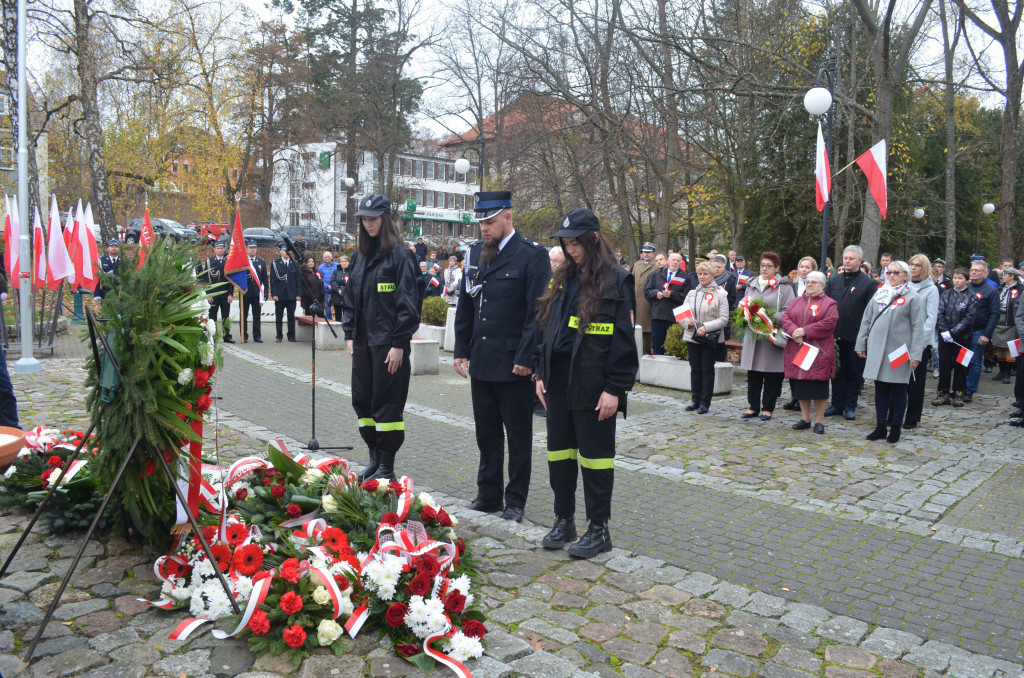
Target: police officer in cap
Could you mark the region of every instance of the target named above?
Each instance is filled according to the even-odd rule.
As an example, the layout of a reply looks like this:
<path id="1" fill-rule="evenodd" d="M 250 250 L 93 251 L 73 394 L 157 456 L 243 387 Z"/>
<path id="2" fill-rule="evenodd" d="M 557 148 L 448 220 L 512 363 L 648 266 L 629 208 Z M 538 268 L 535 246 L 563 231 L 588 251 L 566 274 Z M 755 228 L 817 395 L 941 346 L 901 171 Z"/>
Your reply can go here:
<path id="1" fill-rule="evenodd" d="M 394 468 L 396 454 L 404 441 L 404 412 L 411 374 L 409 352 L 413 334 L 420 324 L 415 257 L 407 247 L 392 219 L 390 202 L 383 195 L 372 195 L 362 200 L 356 215 L 359 225 L 357 254 L 344 292 L 341 322 L 352 363 L 351 377 L 352 405 L 358 419 L 360 436 L 368 446 L 370 461 L 359 479 L 397 480 Z"/>
<path id="2" fill-rule="evenodd" d="M 233 286 L 226 277 L 224 270 L 226 260 L 225 253 L 226 249 L 224 241 L 217 241 L 214 246 L 214 256 L 206 259 L 205 264 L 198 273 L 200 280 L 210 286 L 210 319 L 216 322 L 219 316 L 226 320 L 223 342 L 228 343 L 234 343 L 231 334 L 231 326 L 229 318 L 230 306 L 233 296 Z"/>
<path id="3" fill-rule="evenodd" d="M 257 243 L 253 239 L 246 243 L 248 256 L 251 266 L 247 273 L 247 288 L 243 295 L 242 324 L 242 335 L 244 340 L 248 335 L 248 323 L 250 312 L 252 316 L 252 338 L 255 343 L 262 343 L 261 334 L 261 305 L 265 301 L 268 289 L 268 281 L 267 266 L 265 260 L 257 256 Z M 257 279 L 254 280 L 253 271 L 256 272 Z"/>
<path id="4" fill-rule="evenodd" d="M 601 237 L 599 220 L 589 209 L 577 208 L 568 213 L 556 234 L 566 255 L 566 263 L 556 270 L 551 284 L 539 302 L 538 315 L 542 336 L 536 355 L 536 394 L 547 405 L 548 463 L 554 499 L 555 526 L 542 541 L 544 548 L 558 549 L 577 538 L 574 516 L 578 472 L 582 471 L 586 512 L 591 526 L 581 539 L 568 547 L 569 555 L 588 559 L 613 548 L 608 528 L 614 475 L 616 412 L 626 410 L 626 395 L 633 385 L 639 365 L 632 320 L 634 290 L 632 275 L 622 269 L 606 240 Z"/>
<path id="5" fill-rule="evenodd" d="M 475 217 L 479 222 L 482 239 L 471 245 L 464 261 L 464 273 L 455 322 L 455 370 L 462 377 L 470 377 L 477 443 L 480 451 L 477 496 L 469 508 L 485 512 L 504 510 L 501 518 L 518 522 L 523 518 L 531 472 L 533 406 L 531 377 L 538 331 L 535 313 L 536 300 L 546 291 L 550 275 L 550 266 L 547 249 L 535 241 L 525 238 L 514 230 L 511 193 L 506 191 L 476 192 Z M 503 489 L 505 435 L 508 431 L 508 483 Z"/>
<path id="6" fill-rule="evenodd" d="M 119 274 L 120 259 L 119 255 L 120 243 L 118 239 L 110 239 L 106 244 L 106 254 L 98 259 L 102 272 L 115 276 Z M 94 299 L 101 300 L 105 296 L 106 290 L 100 283 L 94 293 Z"/>
<path id="7" fill-rule="evenodd" d="M 286 244 L 280 242 L 279 247 L 280 257 L 271 262 L 269 274 L 271 296 L 275 303 L 275 314 L 276 342 L 281 343 L 283 336 L 283 319 L 287 313 L 287 338 L 289 342 L 295 342 L 295 315 L 296 305 L 301 297 L 301 289 L 300 274 L 297 263 L 290 258 Z"/>

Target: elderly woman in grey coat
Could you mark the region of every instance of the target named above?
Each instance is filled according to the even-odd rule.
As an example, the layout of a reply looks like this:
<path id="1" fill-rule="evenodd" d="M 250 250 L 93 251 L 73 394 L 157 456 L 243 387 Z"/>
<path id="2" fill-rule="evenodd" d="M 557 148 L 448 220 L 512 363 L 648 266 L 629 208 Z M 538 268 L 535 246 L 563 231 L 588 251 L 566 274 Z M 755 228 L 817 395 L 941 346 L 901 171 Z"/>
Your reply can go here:
<path id="1" fill-rule="evenodd" d="M 931 265 L 929 259 L 923 254 L 917 254 L 909 259 L 910 275 L 910 287 L 914 289 L 922 299 L 926 309 L 926 316 L 924 330 L 927 339 L 920 364 L 913 374 L 908 387 L 908 402 L 903 429 L 915 429 L 920 422 L 922 413 L 928 372 L 933 356 L 937 355 L 937 335 L 935 330 L 939 304 L 939 290 L 931 277 Z"/>
<path id="2" fill-rule="evenodd" d="M 857 355 L 866 359 L 863 373 L 864 379 L 873 379 L 875 383 L 876 428 L 867 436 L 867 440 L 878 440 L 884 437 L 889 443 L 896 443 L 900 438 L 907 403 L 908 383 L 921 361 L 923 350 L 930 340 L 925 330 L 927 312 L 925 300 L 910 286 L 910 266 L 904 261 L 891 261 L 887 267 L 887 284 L 878 289 L 865 311 L 855 345 Z M 890 421 L 892 425 L 887 434 L 887 425 Z"/>
<path id="3" fill-rule="evenodd" d="M 748 419 L 760 416 L 761 421 L 770 420 L 782 388 L 784 377 L 784 347 L 777 346 L 770 339 L 756 339 L 752 330 L 745 333 L 740 366 L 747 371 L 747 385 L 748 409 L 740 418 Z M 758 302 L 761 307 L 778 310 L 777 321 L 781 323 L 782 313 L 794 298 L 793 285 L 779 274 L 782 259 L 774 252 L 763 252 L 760 258 L 759 275 L 748 282 L 744 297 L 746 302 Z"/>
<path id="4" fill-rule="evenodd" d="M 701 261 L 696 267 L 698 286 L 688 292 L 683 305 L 687 314 L 679 322 L 685 328 L 683 337 L 687 344 L 691 378 L 692 403 L 684 408 L 705 415 L 709 410 L 714 387 L 714 369 L 715 357 L 724 339 L 723 330 L 728 322 L 729 314 L 728 296 L 726 290 L 715 283 L 714 272 L 710 263 Z"/>

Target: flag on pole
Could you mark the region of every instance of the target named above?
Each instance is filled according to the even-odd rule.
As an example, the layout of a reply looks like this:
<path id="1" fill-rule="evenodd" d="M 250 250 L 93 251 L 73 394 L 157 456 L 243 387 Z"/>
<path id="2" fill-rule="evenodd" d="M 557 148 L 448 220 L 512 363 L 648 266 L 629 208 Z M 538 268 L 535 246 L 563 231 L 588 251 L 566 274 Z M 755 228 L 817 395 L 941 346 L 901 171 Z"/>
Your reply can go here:
<path id="1" fill-rule="evenodd" d="M 1020 356 L 1021 352 L 1021 339 L 1015 339 L 1008 342 L 1008 349 L 1011 356 L 1015 358 Z"/>
<path id="2" fill-rule="evenodd" d="M 900 345 L 900 347 L 888 354 L 888 359 L 893 369 L 895 369 L 909 361 L 910 357 L 908 348 L 906 344 Z"/>
<path id="3" fill-rule="evenodd" d="M 815 181 L 816 205 L 819 212 L 823 211 L 825 205 L 829 200 L 829 195 L 831 184 L 831 177 L 829 160 L 820 122 L 818 126 L 815 171 Z"/>
<path id="4" fill-rule="evenodd" d="M 46 286 L 47 266 L 44 235 L 41 222 L 41 218 L 37 205 L 34 215 L 33 233 L 32 235 L 33 247 L 33 257 L 32 290 L 38 290 Z"/>
<path id="5" fill-rule="evenodd" d="M 974 355 L 974 352 L 962 346 L 961 346 L 955 361 L 960 364 L 965 366 L 969 366 Z"/>
<path id="6" fill-rule="evenodd" d="M 686 319 L 694 316 L 691 308 L 685 304 L 683 304 L 673 309 L 673 312 L 676 322 L 681 322 Z"/>
<path id="7" fill-rule="evenodd" d="M 796 366 L 802 370 L 809 370 L 813 363 L 819 352 L 818 348 L 807 343 L 803 343 L 801 347 L 798 351 L 792 362 Z"/>
<path id="8" fill-rule="evenodd" d="M 247 277 L 249 270 L 249 260 L 246 250 L 240 222 L 240 215 L 237 210 L 228 253 L 224 266 L 225 275 L 244 292 L 247 290 Z"/>
<path id="9" fill-rule="evenodd" d="M 887 160 L 886 142 L 884 138 L 855 160 L 866 176 L 869 184 L 869 191 L 877 203 L 882 218 L 886 218 L 887 198 Z"/>
<path id="10" fill-rule="evenodd" d="M 75 208 L 73 217 L 68 218 L 73 220 L 71 227 L 65 229 L 64 235 L 69 254 L 74 266 L 74 274 L 72 282 L 72 291 L 79 289 L 83 283 L 83 269 L 79 233 L 84 218 L 81 200 L 79 200 Z"/>
<path id="11" fill-rule="evenodd" d="M 96 245 L 92 230 L 88 223 L 88 216 L 92 210 L 83 211 L 79 200 L 76 210 L 69 249 L 69 254 L 74 266 L 74 281 L 72 289 L 85 289 L 92 292 L 98 283 L 98 272 L 94 268 L 93 263 L 98 264 Z"/>
<path id="12" fill-rule="evenodd" d="M 69 208 L 67 218 L 63 230 L 63 239 L 65 243 L 65 248 L 68 253 L 69 258 L 72 262 L 72 268 L 67 277 L 70 286 L 73 292 L 76 288 L 76 276 L 74 270 L 73 258 L 71 255 L 71 236 L 73 232 L 74 217 L 73 212 L 74 208 Z"/>
<path id="13" fill-rule="evenodd" d="M 140 232 L 137 269 L 141 269 L 144 264 L 148 256 L 149 250 L 154 241 L 154 233 L 148 212 L 148 207 L 144 211 L 143 223 Z"/>
<path id="14" fill-rule="evenodd" d="M 73 279 L 74 273 L 74 266 L 67 249 L 61 230 L 60 216 L 55 195 L 53 195 L 51 202 L 47 239 L 48 244 L 46 286 L 55 291 L 59 288 L 62 280 L 66 278 Z"/>
<path id="15" fill-rule="evenodd" d="M 20 222 L 17 210 L 17 197 L 14 198 L 14 206 L 13 210 L 10 199 L 5 193 L 6 213 L 4 231 L 5 256 L 4 261 L 11 287 L 20 288 L 20 278 L 18 268 L 19 264 L 20 230 Z"/>

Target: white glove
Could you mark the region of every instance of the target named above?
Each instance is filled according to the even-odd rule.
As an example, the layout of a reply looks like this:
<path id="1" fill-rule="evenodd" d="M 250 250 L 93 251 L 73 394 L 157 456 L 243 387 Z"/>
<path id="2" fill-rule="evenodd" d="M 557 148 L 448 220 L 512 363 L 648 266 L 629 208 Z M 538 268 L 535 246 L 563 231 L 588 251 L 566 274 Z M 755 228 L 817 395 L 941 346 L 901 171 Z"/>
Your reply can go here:
<path id="1" fill-rule="evenodd" d="M 953 339 L 950 333 L 951 332 L 946 331 L 941 333 L 941 336 L 944 341 L 948 343 L 952 343 Z"/>

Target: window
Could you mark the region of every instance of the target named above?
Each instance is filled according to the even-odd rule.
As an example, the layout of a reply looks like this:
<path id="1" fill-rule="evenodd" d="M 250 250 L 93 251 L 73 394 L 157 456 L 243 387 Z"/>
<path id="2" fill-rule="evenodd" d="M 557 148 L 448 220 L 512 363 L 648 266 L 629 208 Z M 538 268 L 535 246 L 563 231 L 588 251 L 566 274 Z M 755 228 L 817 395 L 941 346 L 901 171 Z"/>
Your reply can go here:
<path id="1" fill-rule="evenodd" d="M 415 199 L 418 205 L 424 205 L 424 191 L 421 189 L 416 189 L 414 193 L 415 195 Z"/>
<path id="2" fill-rule="evenodd" d="M 406 176 L 415 176 L 415 170 L 414 172 L 415 162 L 410 159 L 403 159 L 403 168 L 404 166 L 403 175 Z"/>
<path id="3" fill-rule="evenodd" d="M 0 115 L 7 115 L 9 110 L 8 103 L 9 101 L 7 97 L 0 97 Z"/>
<path id="4" fill-rule="evenodd" d="M 467 184 L 477 184 L 477 169 L 471 169 L 467 176 Z"/>
<path id="5" fill-rule="evenodd" d="M 424 192 L 424 207 L 434 207 L 434 192 L 432 191 L 428 190 Z"/>
<path id="6" fill-rule="evenodd" d="M 299 216 L 297 212 L 291 212 L 289 215 L 289 226 L 299 226 Z"/>
<path id="7" fill-rule="evenodd" d="M 190 167 L 189 162 L 185 161 L 182 164 L 182 168 L 184 173 L 189 173 Z"/>
<path id="8" fill-rule="evenodd" d="M 179 169 L 179 166 L 177 161 L 172 161 L 172 173 L 177 173 Z"/>
<path id="9" fill-rule="evenodd" d="M 435 163 L 429 162 L 426 165 L 426 179 L 435 179 Z"/>
<path id="10" fill-rule="evenodd" d="M 232 172 L 233 178 L 236 182 L 239 178 L 239 170 L 235 168 Z"/>
<path id="11" fill-rule="evenodd" d="M 395 158 L 393 165 L 393 175 L 398 176 L 402 176 L 402 162 L 400 158 Z"/>
<path id="12" fill-rule="evenodd" d="M 305 182 L 303 185 L 303 189 L 308 190 L 314 190 L 316 186 L 315 182 Z"/>

